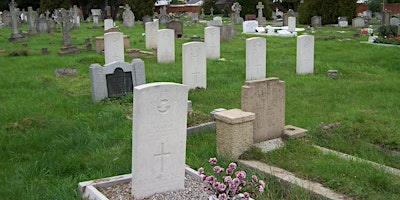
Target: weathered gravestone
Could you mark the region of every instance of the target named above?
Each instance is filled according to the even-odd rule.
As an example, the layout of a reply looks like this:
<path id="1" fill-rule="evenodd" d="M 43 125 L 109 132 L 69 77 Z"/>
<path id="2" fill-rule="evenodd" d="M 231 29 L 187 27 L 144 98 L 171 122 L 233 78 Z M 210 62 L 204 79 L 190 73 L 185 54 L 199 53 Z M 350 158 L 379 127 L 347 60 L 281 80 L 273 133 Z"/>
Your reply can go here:
<path id="1" fill-rule="evenodd" d="M 190 42 L 182 45 L 182 66 L 183 84 L 188 86 L 190 90 L 191 89 L 202 88 L 206 88 L 207 79 L 206 74 L 206 53 L 205 44 L 202 42 Z"/>
<path id="2" fill-rule="evenodd" d="M 153 17 L 148 15 L 146 15 L 142 17 L 142 22 L 143 28 L 145 28 L 145 24 L 148 22 L 153 22 Z"/>
<path id="3" fill-rule="evenodd" d="M 363 18 L 357 17 L 358 18 L 354 18 L 352 21 L 352 26 L 357 28 L 358 27 L 363 27 L 365 26 L 365 22 Z"/>
<path id="4" fill-rule="evenodd" d="M 241 107 L 243 111 L 255 113 L 255 119 L 253 122 L 253 142 L 256 143 L 262 142 L 267 140 L 281 137 L 284 131 L 285 117 L 285 83 L 277 78 L 267 78 L 258 80 L 246 81 L 245 85 L 242 88 L 242 96 Z"/>
<path id="5" fill-rule="evenodd" d="M 174 30 L 170 29 L 161 29 L 163 30 L 158 30 L 157 39 L 157 59 L 158 63 L 164 63 L 175 62 L 175 39 L 174 41 L 175 35 Z"/>
<path id="6" fill-rule="evenodd" d="M 212 59 L 219 59 L 220 57 L 220 28 L 218 27 L 206 27 L 205 30 L 205 37 L 206 53 L 206 57 Z"/>
<path id="7" fill-rule="evenodd" d="M 314 36 L 312 35 L 302 35 L 297 37 L 297 49 L 296 66 L 296 70 L 297 74 L 310 74 L 314 73 Z"/>
<path id="8" fill-rule="evenodd" d="M 135 199 L 142 199 L 150 196 L 153 194 L 184 189 L 185 170 L 186 134 L 187 124 L 187 110 L 188 88 L 184 85 L 173 83 L 152 83 L 134 87 L 133 114 L 132 159 L 132 194 Z"/>
<path id="9" fill-rule="evenodd" d="M 92 28 L 99 28 L 99 16 L 101 16 L 101 9 L 91 9 L 91 11 L 93 18 L 93 24 Z"/>
<path id="10" fill-rule="evenodd" d="M 258 28 L 258 21 L 254 20 L 252 21 L 247 21 L 243 22 L 242 26 L 243 28 L 243 33 L 255 33 L 256 31 L 257 26 Z"/>
<path id="11" fill-rule="evenodd" d="M 262 2 L 258 2 L 258 6 L 257 4 L 256 8 L 258 11 L 258 15 L 257 20 L 259 24 L 264 24 L 266 23 L 266 19 L 267 18 L 263 17 L 263 13 L 264 5 L 263 6 Z"/>
<path id="12" fill-rule="evenodd" d="M 36 28 L 39 33 L 50 33 L 49 25 L 48 20 L 47 20 L 44 18 L 40 18 L 37 23 L 37 27 Z"/>
<path id="13" fill-rule="evenodd" d="M 11 27 L 12 25 L 12 21 L 11 14 L 8 10 L 4 10 L 6 11 L 3 11 L 2 19 L 5 27 Z"/>
<path id="14" fill-rule="evenodd" d="M 245 21 L 253 20 L 257 20 L 257 16 L 254 14 L 246 14 L 245 17 Z"/>
<path id="15" fill-rule="evenodd" d="M 228 41 L 232 41 L 236 35 L 236 30 L 233 25 L 224 25 L 220 27 L 220 41 L 223 42 Z"/>
<path id="16" fill-rule="evenodd" d="M 338 23 L 339 27 L 347 27 L 348 25 L 348 21 L 347 17 L 338 17 Z"/>
<path id="17" fill-rule="evenodd" d="M 157 32 L 159 28 L 159 24 L 157 20 L 152 22 L 147 22 L 145 25 L 145 38 L 146 48 L 149 49 L 156 49 L 157 47 L 157 38 L 158 32 Z"/>
<path id="18" fill-rule="evenodd" d="M 79 13 L 80 9 L 76 6 L 78 5 L 74 5 L 72 10 L 73 14 L 73 23 L 72 28 L 75 29 L 79 29 L 80 27 L 80 20 Z"/>
<path id="19" fill-rule="evenodd" d="M 135 17 L 133 12 L 132 11 L 130 6 L 128 5 L 130 4 L 126 4 L 125 7 L 125 11 L 123 13 L 123 17 L 122 15 L 123 21 L 123 23 L 124 27 L 129 28 L 130 28 L 134 27 Z"/>
<path id="20" fill-rule="evenodd" d="M 25 41 L 26 38 L 21 34 L 19 33 L 18 28 L 18 22 L 19 16 L 18 18 L 19 13 L 19 9 L 17 7 L 17 3 L 13 0 L 9 3 L 10 14 L 11 16 L 11 22 L 13 31 L 11 37 L 9 38 L 9 42 L 18 42 Z"/>
<path id="21" fill-rule="evenodd" d="M 400 24 L 400 19 L 398 18 L 393 17 L 393 18 L 390 19 L 390 25 L 395 26 L 399 26 Z"/>
<path id="22" fill-rule="evenodd" d="M 320 16 L 313 16 L 311 19 L 311 26 L 315 27 L 322 26 L 322 17 Z"/>
<path id="23" fill-rule="evenodd" d="M 253 37 L 255 38 L 250 38 L 246 40 L 246 80 L 257 80 L 262 79 L 266 77 L 266 40 L 265 38 L 257 37 Z"/>
<path id="24" fill-rule="evenodd" d="M 0 11 L 0 29 L 3 25 L 3 21 L 2 20 L 3 16 L 3 12 Z"/>
<path id="25" fill-rule="evenodd" d="M 123 33 L 121 32 L 110 32 L 104 34 L 104 46 L 105 64 L 107 64 L 115 61 L 120 62 L 124 62 L 124 50 Z"/>
<path id="26" fill-rule="evenodd" d="M 382 25 L 390 25 L 391 12 L 390 10 L 386 10 L 382 12 L 384 13 L 383 14 Z"/>
<path id="27" fill-rule="evenodd" d="M 125 95 L 133 92 L 133 87 L 144 84 L 146 83 L 144 62 L 140 59 L 133 59 L 131 63 L 119 62 L 114 62 L 107 64 L 103 67 L 98 64 L 93 64 L 89 67 L 92 97 L 93 102 L 98 102 L 104 99 L 109 97 L 113 97 Z"/>
<path id="28" fill-rule="evenodd" d="M 36 27 L 38 18 L 38 14 L 34 11 L 32 7 L 28 7 L 27 22 L 28 20 L 29 26 L 28 34 L 31 38 L 33 36 L 37 36 L 38 34 Z"/>
<path id="29" fill-rule="evenodd" d="M 242 6 L 237 2 L 233 3 L 233 4 L 231 8 L 233 12 L 231 16 L 231 22 L 234 24 L 240 24 L 244 21 L 242 17 L 240 17 L 240 13 L 242 9 Z"/>
<path id="30" fill-rule="evenodd" d="M 181 38 L 183 35 L 183 23 L 179 21 L 174 21 L 176 20 L 172 21 L 171 21 L 167 23 L 166 28 L 169 29 L 173 29 L 175 33 L 175 38 Z"/>
<path id="31" fill-rule="evenodd" d="M 109 29 L 114 27 L 114 24 L 113 19 L 105 19 L 104 22 L 104 31 L 108 30 Z"/>
<path id="32" fill-rule="evenodd" d="M 71 13 L 67 12 L 65 9 L 61 9 L 60 15 L 58 17 L 60 18 L 60 22 L 62 26 L 62 34 L 63 38 L 62 42 L 62 46 L 59 53 L 61 55 L 75 54 L 79 54 L 80 53 L 79 49 L 71 44 L 71 40 L 70 33 L 71 29 L 70 25 L 72 17 Z"/>
<path id="33" fill-rule="evenodd" d="M 222 21 L 220 20 L 210 20 L 212 21 L 207 21 L 207 26 L 222 26 Z"/>
<path id="34" fill-rule="evenodd" d="M 295 17 L 295 12 L 291 9 L 290 9 L 286 12 L 288 13 L 283 14 L 283 26 L 288 26 L 288 23 L 289 17 Z"/>
<path id="35" fill-rule="evenodd" d="M 288 31 L 291 32 L 295 32 L 296 26 L 296 17 L 289 17 L 288 20 Z"/>

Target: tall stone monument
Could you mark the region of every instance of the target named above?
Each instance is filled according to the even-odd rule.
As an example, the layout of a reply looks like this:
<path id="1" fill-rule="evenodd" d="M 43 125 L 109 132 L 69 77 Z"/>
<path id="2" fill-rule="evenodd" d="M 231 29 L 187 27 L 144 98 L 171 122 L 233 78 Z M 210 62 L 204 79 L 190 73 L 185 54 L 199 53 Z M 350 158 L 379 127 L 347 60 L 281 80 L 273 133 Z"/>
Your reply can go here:
<path id="1" fill-rule="evenodd" d="M 37 19 L 38 15 L 37 14 L 33 9 L 32 7 L 28 7 L 28 18 L 27 18 L 29 25 L 28 35 L 31 36 L 37 36 L 38 34 L 36 27 L 37 23 Z"/>
<path id="2" fill-rule="evenodd" d="M 97 29 L 95 28 L 100 28 L 98 24 L 99 20 L 99 16 L 101 16 L 101 9 L 91 9 L 91 11 L 93 18 L 93 24 L 92 28 Z"/>
<path id="3" fill-rule="evenodd" d="M 62 25 L 62 36 L 63 34 L 62 46 L 59 53 L 61 55 L 75 54 L 79 54 L 80 52 L 77 48 L 76 46 L 72 46 L 71 44 L 70 29 L 70 24 L 72 17 L 72 13 L 71 13 L 66 10 L 62 8 L 59 16 L 61 25 Z"/>
<path id="4" fill-rule="evenodd" d="M 262 2 L 258 2 L 258 5 L 256 7 L 258 11 L 258 13 L 257 20 L 259 24 L 264 24 L 266 23 L 266 19 L 267 18 L 263 17 L 263 13 L 264 5 L 263 6 Z"/>
<path id="5" fill-rule="evenodd" d="M 10 10 L 12 27 L 13 31 L 11 36 L 9 39 L 10 42 L 18 42 L 25 41 L 25 37 L 21 34 L 19 33 L 18 28 L 19 9 L 17 7 L 17 3 L 13 0 L 9 3 L 9 8 Z"/>
<path id="6" fill-rule="evenodd" d="M 133 12 L 132 11 L 130 6 L 128 5 L 130 4 L 126 4 L 125 7 L 125 11 L 123 13 L 123 17 L 122 15 L 123 21 L 123 23 L 124 27 L 129 28 L 130 28 L 134 27 L 135 17 Z"/>
<path id="7" fill-rule="evenodd" d="M 73 11 L 73 24 L 72 28 L 75 29 L 79 29 L 80 27 L 80 20 L 79 13 L 80 9 L 75 5 L 73 7 L 72 13 Z"/>
<path id="8" fill-rule="evenodd" d="M 242 9 L 241 5 L 237 2 L 235 2 L 232 6 L 231 8 L 234 13 L 232 13 L 232 17 L 231 19 L 233 24 L 240 24 L 244 22 L 242 21 L 244 21 L 242 17 L 240 17 L 240 13 Z"/>

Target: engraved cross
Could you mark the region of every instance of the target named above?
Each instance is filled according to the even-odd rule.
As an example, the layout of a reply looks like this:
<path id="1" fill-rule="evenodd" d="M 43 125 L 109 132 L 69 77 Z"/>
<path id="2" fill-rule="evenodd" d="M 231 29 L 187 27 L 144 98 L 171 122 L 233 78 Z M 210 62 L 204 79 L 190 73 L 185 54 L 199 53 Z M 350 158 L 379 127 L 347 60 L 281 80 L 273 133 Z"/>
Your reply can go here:
<path id="1" fill-rule="evenodd" d="M 163 173 L 164 165 L 164 157 L 169 156 L 170 156 L 171 153 L 169 152 L 164 152 L 164 143 L 161 143 L 161 152 L 158 154 L 154 154 L 154 157 L 157 158 L 161 158 L 161 173 Z"/>

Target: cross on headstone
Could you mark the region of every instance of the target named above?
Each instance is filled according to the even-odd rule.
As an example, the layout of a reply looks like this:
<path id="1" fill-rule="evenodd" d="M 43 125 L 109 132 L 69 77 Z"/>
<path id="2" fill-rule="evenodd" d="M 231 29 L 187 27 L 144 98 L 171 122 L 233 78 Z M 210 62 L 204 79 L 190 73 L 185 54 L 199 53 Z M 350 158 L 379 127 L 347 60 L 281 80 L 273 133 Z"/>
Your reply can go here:
<path id="1" fill-rule="evenodd" d="M 262 11 L 264 8 L 264 4 L 263 6 L 262 2 L 258 2 L 258 5 L 256 7 L 258 10 L 258 16 L 259 18 L 263 17 L 263 11 Z"/>
<path id="2" fill-rule="evenodd" d="M 212 6 L 210 9 L 211 14 L 210 12 L 210 16 L 213 16 L 214 8 Z"/>
<path id="3" fill-rule="evenodd" d="M 192 74 L 194 78 L 195 83 L 199 82 L 198 81 L 198 77 L 200 74 L 200 72 L 196 72 L 192 73 Z"/>
<path id="4" fill-rule="evenodd" d="M 168 152 L 164 152 L 164 143 L 161 143 L 161 152 L 158 154 L 154 154 L 154 158 L 161 158 L 161 174 L 163 171 L 163 163 L 164 157 L 168 156 L 172 153 Z"/>
<path id="5" fill-rule="evenodd" d="M 50 11 L 48 10 L 45 11 L 46 16 L 46 20 L 49 20 Z"/>

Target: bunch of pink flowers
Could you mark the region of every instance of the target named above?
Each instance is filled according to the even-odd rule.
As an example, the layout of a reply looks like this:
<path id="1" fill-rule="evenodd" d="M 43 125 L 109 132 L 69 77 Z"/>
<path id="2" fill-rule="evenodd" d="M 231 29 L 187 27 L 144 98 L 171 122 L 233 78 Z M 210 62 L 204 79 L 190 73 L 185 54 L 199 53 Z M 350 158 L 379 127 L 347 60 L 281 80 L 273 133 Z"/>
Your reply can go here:
<path id="1" fill-rule="evenodd" d="M 226 200 L 239 194 L 241 194 L 242 198 L 247 200 L 251 197 L 256 198 L 263 193 L 265 188 L 265 184 L 263 180 L 258 180 L 257 176 L 253 175 L 250 181 L 246 181 L 246 171 L 236 171 L 237 167 L 236 163 L 230 163 L 226 169 L 216 165 L 218 160 L 215 158 L 210 158 L 209 163 L 214 166 L 213 170 L 215 175 L 208 175 L 210 176 L 204 174 L 204 168 L 199 168 L 198 173 L 202 176 L 202 180 L 206 183 L 205 189 L 210 191 L 220 200 Z"/>

